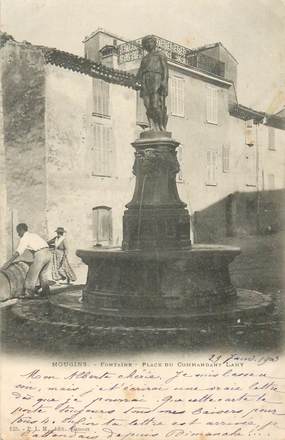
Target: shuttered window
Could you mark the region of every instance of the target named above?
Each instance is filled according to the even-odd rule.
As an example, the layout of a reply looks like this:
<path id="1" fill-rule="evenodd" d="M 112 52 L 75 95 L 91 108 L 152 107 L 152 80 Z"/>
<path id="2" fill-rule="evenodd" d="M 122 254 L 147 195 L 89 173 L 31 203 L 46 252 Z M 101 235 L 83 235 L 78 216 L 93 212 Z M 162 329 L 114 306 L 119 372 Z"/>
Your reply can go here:
<path id="1" fill-rule="evenodd" d="M 92 212 L 93 222 L 93 237 L 95 244 L 108 245 L 112 244 L 112 208 L 105 206 L 98 206 L 93 208 Z"/>
<path id="2" fill-rule="evenodd" d="M 207 86 L 207 90 L 206 109 L 206 119 L 208 123 L 217 124 L 218 124 L 218 89 L 214 87 L 210 86 Z"/>
<path id="3" fill-rule="evenodd" d="M 106 126 L 102 124 L 94 123 L 93 128 L 93 144 L 91 149 L 92 151 L 92 174 L 100 176 L 112 176 L 113 172 L 113 147 L 112 126 Z"/>
<path id="4" fill-rule="evenodd" d="M 93 87 L 94 109 L 93 113 L 97 116 L 104 117 L 110 117 L 110 102 L 109 83 L 106 82 L 102 80 L 95 78 L 93 80 Z"/>
<path id="5" fill-rule="evenodd" d="M 230 169 L 230 146 L 228 145 L 223 145 L 222 152 L 222 162 L 223 172 L 228 172 Z"/>
<path id="6" fill-rule="evenodd" d="M 179 77 L 174 76 L 170 78 L 170 92 L 171 110 L 171 114 L 177 116 L 184 117 L 184 110 L 185 88 L 185 83 L 184 79 Z"/>
<path id="7" fill-rule="evenodd" d="M 209 185 L 216 185 L 217 183 L 216 175 L 217 163 L 217 152 L 213 149 L 209 149 L 206 153 L 206 165 L 207 171 L 206 184 Z"/>

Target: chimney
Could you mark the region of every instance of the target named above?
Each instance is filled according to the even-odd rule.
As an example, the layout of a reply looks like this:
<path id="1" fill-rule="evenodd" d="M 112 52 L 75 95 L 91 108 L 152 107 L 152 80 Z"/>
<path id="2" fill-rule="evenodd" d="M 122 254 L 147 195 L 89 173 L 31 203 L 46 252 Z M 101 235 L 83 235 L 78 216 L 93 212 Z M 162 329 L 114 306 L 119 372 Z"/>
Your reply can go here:
<path id="1" fill-rule="evenodd" d="M 126 41 L 112 33 L 105 30 L 99 27 L 97 30 L 83 40 L 84 46 L 84 51 L 85 57 L 93 61 L 97 62 L 101 62 L 105 59 L 104 65 L 106 63 L 110 66 L 110 55 L 116 56 L 116 46 Z"/>

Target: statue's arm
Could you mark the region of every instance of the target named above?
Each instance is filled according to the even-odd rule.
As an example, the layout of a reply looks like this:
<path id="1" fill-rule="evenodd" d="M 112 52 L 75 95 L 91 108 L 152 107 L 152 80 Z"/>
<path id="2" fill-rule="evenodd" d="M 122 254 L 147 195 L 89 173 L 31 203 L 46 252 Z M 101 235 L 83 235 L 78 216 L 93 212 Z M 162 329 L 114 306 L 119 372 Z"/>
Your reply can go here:
<path id="1" fill-rule="evenodd" d="M 168 93 L 168 81 L 169 77 L 168 68 L 167 59 L 166 55 L 162 53 L 160 58 L 161 58 L 162 77 L 162 89 L 166 96 Z"/>

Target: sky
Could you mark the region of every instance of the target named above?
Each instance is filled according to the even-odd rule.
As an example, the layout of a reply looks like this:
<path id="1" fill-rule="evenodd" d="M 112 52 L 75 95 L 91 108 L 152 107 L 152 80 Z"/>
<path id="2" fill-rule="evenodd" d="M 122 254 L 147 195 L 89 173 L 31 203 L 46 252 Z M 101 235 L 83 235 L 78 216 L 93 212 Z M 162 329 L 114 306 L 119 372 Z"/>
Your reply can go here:
<path id="1" fill-rule="evenodd" d="M 238 101 L 242 104 L 267 112 L 276 112 L 285 105 L 285 0 L 0 0 L 1 12 L 0 22 L 1 30 L 13 35 L 18 42 L 23 40 L 64 50 L 83 56 L 83 38 L 100 27 L 130 40 L 152 33 L 191 48 L 219 41 L 231 52 L 238 61 Z"/>

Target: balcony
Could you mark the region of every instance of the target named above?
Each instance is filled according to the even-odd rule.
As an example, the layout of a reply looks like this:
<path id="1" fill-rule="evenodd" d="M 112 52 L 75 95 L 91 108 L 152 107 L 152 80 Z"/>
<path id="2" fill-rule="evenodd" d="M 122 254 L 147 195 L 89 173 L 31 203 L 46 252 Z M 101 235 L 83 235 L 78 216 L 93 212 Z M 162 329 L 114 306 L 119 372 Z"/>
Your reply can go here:
<path id="1" fill-rule="evenodd" d="M 169 61 L 189 67 L 193 67 L 218 76 L 223 77 L 225 76 L 225 63 L 201 53 L 192 50 L 183 46 L 155 36 L 157 43 L 157 47 L 165 53 Z M 118 45 L 118 63 L 121 64 L 141 59 L 146 52 L 142 49 L 142 38 L 136 40 Z"/>
<path id="2" fill-rule="evenodd" d="M 187 65 L 193 67 L 195 67 L 199 69 L 221 77 L 225 77 L 225 63 L 222 62 L 214 58 L 198 52 L 199 53 L 189 54 L 187 58 Z"/>

